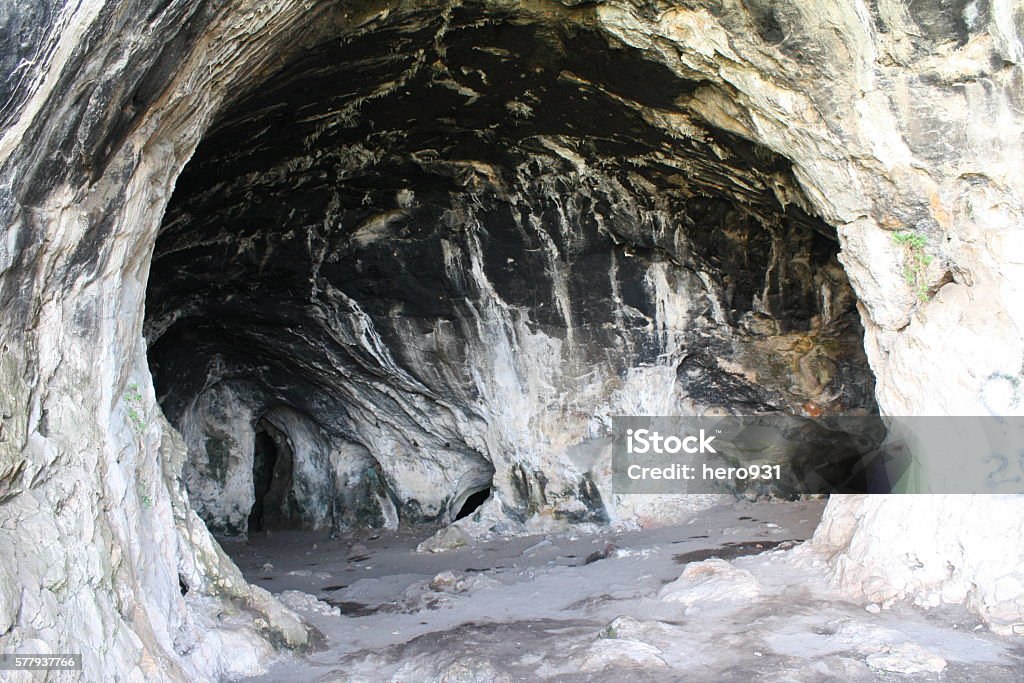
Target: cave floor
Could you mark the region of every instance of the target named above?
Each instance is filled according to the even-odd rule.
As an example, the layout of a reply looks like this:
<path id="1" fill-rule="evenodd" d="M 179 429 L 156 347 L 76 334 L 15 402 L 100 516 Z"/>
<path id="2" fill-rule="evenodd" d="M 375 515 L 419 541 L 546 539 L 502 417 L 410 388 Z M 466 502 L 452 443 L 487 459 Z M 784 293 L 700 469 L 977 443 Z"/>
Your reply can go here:
<path id="1" fill-rule="evenodd" d="M 325 533 L 279 532 L 244 543 L 224 543 L 249 580 L 279 595 L 326 635 L 326 646 L 307 657 L 284 657 L 272 665 L 261 681 L 733 681 L 756 680 L 791 681 L 1018 681 L 1024 679 L 1024 640 L 997 637 L 961 608 L 922 609 L 899 603 L 882 609 L 849 600 L 829 586 L 822 563 L 795 542 L 809 537 L 820 518 L 823 501 L 740 503 L 710 509 L 681 525 L 636 531 L 605 529 L 593 534 L 570 533 L 490 540 L 440 553 L 418 553 L 414 548 L 434 530 L 360 531 L 334 540 Z M 695 575 L 670 586 L 688 566 Z"/>

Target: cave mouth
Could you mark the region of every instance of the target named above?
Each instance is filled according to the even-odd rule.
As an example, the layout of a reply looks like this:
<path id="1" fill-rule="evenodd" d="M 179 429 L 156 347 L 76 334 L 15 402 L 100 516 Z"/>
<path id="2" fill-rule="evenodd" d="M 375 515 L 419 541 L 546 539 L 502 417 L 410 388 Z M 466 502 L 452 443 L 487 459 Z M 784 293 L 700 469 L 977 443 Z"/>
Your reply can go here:
<path id="1" fill-rule="evenodd" d="M 158 235 L 145 304 L 149 360 L 161 407 L 190 447 L 189 493 L 207 524 L 228 534 L 251 528 L 259 504 L 265 526 L 272 492 L 234 487 L 229 463 L 268 463 L 272 452 L 255 419 L 273 405 L 291 406 L 309 434 L 311 468 L 290 489 L 312 529 L 442 522 L 457 516 L 451 496 L 462 481 L 485 479 L 502 513 L 516 520 L 543 513 L 574 522 L 648 515 L 635 503 L 615 499 L 597 454 L 586 449 L 608 435 L 608 415 L 779 412 L 806 418 L 877 413 L 855 296 L 839 260 L 836 230 L 813 214 L 787 158 L 707 121 L 700 113 L 713 85 L 683 76 L 570 14 L 558 19 L 492 13 L 472 3 L 440 16 L 414 9 L 393 12 L 360 31 L 310 47 L 230 103 L 207 133 L 178 180 Z"/>
<path id="2" fill-rule="evenodd" d="M 254 502 L 249 515 L 248 526 L 249 533 L 263 531 L 264 523 L 264 502 L 272 483 L 278 452 L 273 440 L 265 430 L 257 428 L 255 438 L 253 470 L 254 492 Z"/>
<path id="3" fill-rule="evenodd" d="M 491 489 L 488 487 L 475 492 L 468 496 L 456 515 L 455 516 L 455 521 L 468 517 L 477 511 L 491 495 Z"/>
<path id="4" fill-rule="evenodd" d="M 248 517 L 248 533 L 265 532 L 281 516 L 279 511 L 285 508 L 292 482 L 293 456 L 281 433 L 271 424 L 262 417 L 255 427 L 252 471 L 253 477 L 253 493 L 254 501 Z M 282 448 L 278 444 L 278 440 L 282 441 Z M 271 434 L 277 432 L 277 438 Z"/>

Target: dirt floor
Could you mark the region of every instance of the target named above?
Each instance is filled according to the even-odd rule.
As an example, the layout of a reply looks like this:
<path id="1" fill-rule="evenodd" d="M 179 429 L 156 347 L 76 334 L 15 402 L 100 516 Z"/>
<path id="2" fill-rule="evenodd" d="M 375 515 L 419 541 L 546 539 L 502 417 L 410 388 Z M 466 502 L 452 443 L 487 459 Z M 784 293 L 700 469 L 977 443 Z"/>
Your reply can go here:
<path id="1" fill-rule="evenodd" d="M 830 587 L 824 564 L 799 543 L 814 532 L 824 501 L 739 503 L 706 511 L 682 525 L 637 531 L 608 529 L 589 535 L 571 532 L 494 540 L 438 553 L 416 552 L 416 548 L 434 529 L 360 532 L 333 539 L 326 534 L 285 532 L 224 545 L 251 581 L 277 594 L 325 634 L 323 648 L 304 658 L 281 657 L 259 681 L 346 681 L 666 681 L 1024 681 L 1024 639 L 998 638 L 958 606 L 927 611 L 906 604 L 870 605 L 850 600 Z"/>

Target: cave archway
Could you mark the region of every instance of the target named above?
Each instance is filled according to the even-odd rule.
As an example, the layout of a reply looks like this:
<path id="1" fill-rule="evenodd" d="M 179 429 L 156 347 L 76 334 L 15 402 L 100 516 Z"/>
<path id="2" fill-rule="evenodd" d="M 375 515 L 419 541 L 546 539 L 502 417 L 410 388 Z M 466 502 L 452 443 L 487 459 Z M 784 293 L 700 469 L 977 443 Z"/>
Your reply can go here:
<path id="1" fill-rule="evenodd" d="M 286 528 L 295 522 L 287 512 L 290 501 L 294 499 L 293 488 L 294 455 L 286 435 L 265 418 L 261 418 L 256 424 L 254 442 L 252 470 L 253 474 L 253 504 L 249 514 L 247 530 L 251 533 Z"/>
<path id="2" fill-rule="evenodd" d="M 270 490 L 279 455 L 278 448 L 273 439 L 261 424 L 256 428 L 253 463 L 253 488 L 254 502 L 249 514 L 248 525 L 248 533 L 264 531 L 264 513 L 266 497 Z"/>
<path id="3" fill-rule="evenodd" d="M 580 522 L 649 516 L 638 500 L 613 496 L 603 459 L 581 466 L 569 452 L 608 431 L 607 415 L 622 413 L 780 412 L 805 418 L 876 411 L 855 296 L 841 265 L 836 228 L 814 215 L 788 159 L 685 110 L 706 83 L 679 75 L 584 21 L 555 22 L 468 6 L 439 17 L 412 10 L 376 22 L 366 29 L 311 45 L 236 99 L 212 126 L 178 180 L 156 244 L 147 300 L 149 357 L 164 410 L 174 424 L 196 424 L 195 410 L 247 414 L 268 401 L 286 402 L 324 426 L 325 450 L 360 449 L 366 475 L 333 473 L 339 495 L 377 524 L 455 519 L 472 491 L 460 482 L 487 477 L 505 514 L 520 520 L 538 513 Z M 241 379 L 251 388 L 198 403 L 212 383 Z"/>
<path id="4" fill-rule="evenodd" d="M 484 504 L 491 494 L 491 489 L 488 487 L 473 492 L 467 496 L 465 500 L 454 517 L 455 521 L 466 518 L 473 514 Z"/>

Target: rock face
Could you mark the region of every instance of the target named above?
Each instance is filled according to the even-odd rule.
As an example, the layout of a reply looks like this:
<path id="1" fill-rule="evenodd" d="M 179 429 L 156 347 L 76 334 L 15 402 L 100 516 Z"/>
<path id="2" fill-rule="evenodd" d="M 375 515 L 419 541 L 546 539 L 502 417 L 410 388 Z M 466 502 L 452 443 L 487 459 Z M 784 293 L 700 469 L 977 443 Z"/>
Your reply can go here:
<path id="1" fill-rule="evenodd" d="M 243 579 L 206 530 L 244 534 L 250 524 L 315 528 L 451 518 L 469 494 L 491 485 L 490 514 L 513 524 L 540 517 L 574 521 L 665 518 L 672 510 L 610 495 L 602 443 L 609 414 L 765 409 L 808 415 L 873 409 L 872 389 L 883 414 L 1016 414 L 1024 348 L 1021 266 L 1022 8 L 1013 2 L 827 4 L 728 0 L 657 5 L 646 3 L 364 3 L 352 8 L 313 0 L 148 3 L 95 0 L 4 10 L 0 212 L 5 237 L 0 243 L 0 647 L 85 653 L 88 678 L 114 670 L 136 680 L 191 680 L 251 672 L 272 643 L 300 647 L 311 638 L 293 614 Z M 1020 497 L 832 499 L 816 544 L 832 557 L 842 584 L 880 599 L 962 600 L 1002 631 L 1024 623 L 1024 546 Z M 283 512 L 250 518 L 260 500 Z"/>

